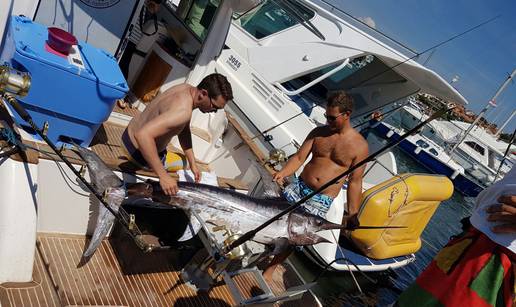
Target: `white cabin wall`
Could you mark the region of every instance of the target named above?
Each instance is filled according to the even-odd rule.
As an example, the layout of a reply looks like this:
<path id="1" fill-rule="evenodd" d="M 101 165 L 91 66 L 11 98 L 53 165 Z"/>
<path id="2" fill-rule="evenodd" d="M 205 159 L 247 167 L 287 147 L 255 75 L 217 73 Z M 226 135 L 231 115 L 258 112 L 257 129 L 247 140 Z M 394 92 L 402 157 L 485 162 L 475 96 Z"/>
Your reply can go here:
<path id="1" fill-rule="evenodd" d="M 68 178 L 61 173 L 54 161 L 40 159 L 38 166 L 39 187 L 38 192 L 38 232 L 49 233 L 62 233 L 83 235 L 87 233 L 91 234 L 96 222 L 96 216 L 98 211 L 97 200 L 95 200 L 95 205 L 90 205 L 90 193 L 86 188 L 79 184 L 77 178 L 73 173 L 64 163 L 60 163 L 63 171 L 67 174 Z M 87 171 L 85 177 L 89 182 L 89 176 Z M 80 166 L 76 166 L 77 171 Z"/>
<path id="2" fill-rule="evenodd" d="M 126 0 L 120 1 L 112 6 L 105 8 L 97 8 L 87 5 L 81 1 L 69 0 L 42 0 L 34 18 L 36 22 L 49 26 L 55 26 L 63 29 L 71 33 L 79 39 L 89 43 L 94 46 L 105 50 L 112 54 L 115 53 L 123 37 L 126 27 L 131 20 L 131 14 L 135 5 L 138 0 Z"/>
<path id="3" fill-rule="evenodd" d="M 36 11 L 37 8 L 40 1 L 38 0 L 15 0 L 13 6 L 12 15 L 23 15 L 29 18 L 33 19 L 35 15 Z M 5 1 L 7 0 L 3 0 L 1 1 Z M 49 0 L 45 0 L 43 1 L 47 1 Z"/>

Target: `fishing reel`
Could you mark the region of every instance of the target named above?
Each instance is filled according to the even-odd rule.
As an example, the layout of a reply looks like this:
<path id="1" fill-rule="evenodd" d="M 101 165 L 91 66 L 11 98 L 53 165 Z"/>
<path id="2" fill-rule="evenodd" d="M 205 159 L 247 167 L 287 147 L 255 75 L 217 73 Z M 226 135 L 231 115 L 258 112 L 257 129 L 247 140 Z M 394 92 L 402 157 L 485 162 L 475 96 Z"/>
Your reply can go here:
<path id="1" fill-rule="evenodd" d="M 31 85 L 31 79 L 29 74 L 16 70 L 6 65 L 0 65 L 0 93 L 8 93 L 23 97 L 27 95 Z"/>
<path id="2" fill-rule="evenodd" d="M 235 233 L 226 227 L 226 225 L 222 225 L 220 226 L 216 226 L 212 228 L 212 231 L 215 232 L 223 230 L 224 231 L 223 236 L 225 237 L 223 250 L 231 245 L 231 244 L 242 236 L 239 234 Z M 245 244 L 242 244 L 225 254 L 225 257 L 231 260 L 236 260 L 244 258 L 250 252 Z"/>
<path id="3" fill-rule="evenodd" d="M 269 151 L 269 159 L 268 163 L 273 167 L 277 166 L 278 165 L 287 161 L 287 156 L 284 150 L 275 148 Z"/>

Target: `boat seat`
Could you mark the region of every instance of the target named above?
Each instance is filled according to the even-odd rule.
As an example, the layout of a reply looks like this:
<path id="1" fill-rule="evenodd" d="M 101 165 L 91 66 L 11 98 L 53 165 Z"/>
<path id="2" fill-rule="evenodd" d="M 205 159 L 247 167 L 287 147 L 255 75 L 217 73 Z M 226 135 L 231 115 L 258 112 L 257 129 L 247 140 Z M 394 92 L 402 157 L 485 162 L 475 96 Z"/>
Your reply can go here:
<path id="1" fill-rule="evenodd" d="M 361 225 L 382 226 L 403 226 L 407 228 L 373 229 L 361 229 L 351 232 L 351 239 L 358 249 L 368 257 L 375 259 L 385 259 L 415 253 L 421 248 L 420 236 L 439 205 L 443 201 L 451 197 L 453 190 L 453 184 L 446 176 L 427 174 L 403 174 L 394 177 L 364 192 L 358 216 Z"/>

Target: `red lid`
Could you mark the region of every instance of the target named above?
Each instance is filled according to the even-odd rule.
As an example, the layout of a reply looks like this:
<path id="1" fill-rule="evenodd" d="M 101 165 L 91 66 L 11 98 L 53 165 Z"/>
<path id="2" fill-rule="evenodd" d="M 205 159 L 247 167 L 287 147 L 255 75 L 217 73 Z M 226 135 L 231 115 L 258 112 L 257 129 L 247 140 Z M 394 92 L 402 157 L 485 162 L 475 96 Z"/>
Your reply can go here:
<path id="1" fill-rule="evenodd" d="M 78 43 L 77 39 L 73 35 L 66 31 L 59 28 L 53 27 L 48 27 L 48 39 L 47 44 L 53 49 L 63 54 L 68 55 L 70 47 Z"/>

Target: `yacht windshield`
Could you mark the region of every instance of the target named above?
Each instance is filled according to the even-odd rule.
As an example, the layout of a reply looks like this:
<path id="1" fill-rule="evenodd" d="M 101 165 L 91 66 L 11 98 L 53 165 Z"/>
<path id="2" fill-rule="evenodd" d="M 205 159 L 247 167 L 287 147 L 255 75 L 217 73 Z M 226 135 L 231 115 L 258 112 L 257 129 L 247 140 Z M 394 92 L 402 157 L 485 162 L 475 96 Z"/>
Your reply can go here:
<path id="1" fill-rule="evenodd" d="M 303 21 L 307 21 L 315 16 L 314 12 L 294 1 L 288 0 L 280 6 L 277 1 L 269 0 L 265 0 L 263 3 L 254 9 L 236 18 L 237 23 L 250 34 L 254 36 L 256 39 L 260 39 L 281 31 L 296 25 Z"/>
<path id="2" fill-rule="evenodd" d="M 419 140 L 415 142 L 417 143 L 416 144 L 422 148 L 428 148 L 429 146 L 430 145 L 423 140 Z"/>
<path id="3" fill-rule="evenodd" d="M 325 100 L 328 92 L 336 90 L 349 88 L 349 84 L 355 84 L 357 78 L 353 78 L 358 72 L 371 63 L 374 63 L 376 58 L 372 55 L 368 55 L 353 59 L 347 66 L 342 69 L 305 90 L 299 94 L 289 97 L 309 116 L 311 113 L 313 104 L 325 105 Z M 337 67 L 342 63 L 339 62 L 306 74 L 299 77 L 282 83 L 283 86 L 288 90 L 294 90 L 300 88 Z M 354 99 L 357 103 L 357 105 L 364 104 L 360 96 L 353 96 Z"/>
<path id="4" fill-rule="evenodd" d="M 480 145 L 472 141 L 466 141 L 465 144 L 483 156 L 485 155 L 485 149 Z"/>

